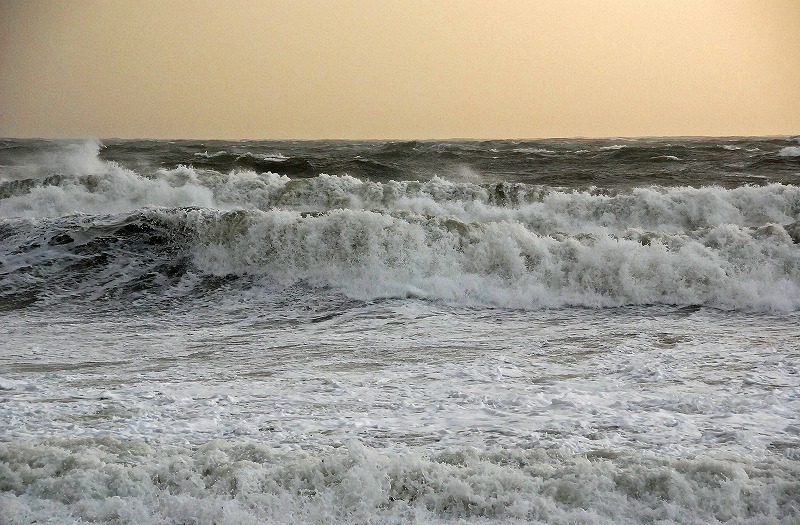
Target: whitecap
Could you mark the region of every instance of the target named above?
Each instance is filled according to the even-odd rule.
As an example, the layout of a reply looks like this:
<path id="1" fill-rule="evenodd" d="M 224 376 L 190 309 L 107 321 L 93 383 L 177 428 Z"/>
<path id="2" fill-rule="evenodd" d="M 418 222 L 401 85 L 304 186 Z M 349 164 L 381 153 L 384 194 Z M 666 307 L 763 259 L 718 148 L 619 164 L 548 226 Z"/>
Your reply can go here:
<path id="1" fill-rule="evenodd" d="M 533 154 L 542 154 L 547 155 L 556 154 L 556 151 L 550 150 L 543 148 L 516 148 L 511 151 L 518 153 Z"/>
<path id="2" fill-rule="evenodd" d="M 785 157 L 800 157 L 800 146 L 791 146 L 782 148 L 778 153 L 778 156 Z"/>

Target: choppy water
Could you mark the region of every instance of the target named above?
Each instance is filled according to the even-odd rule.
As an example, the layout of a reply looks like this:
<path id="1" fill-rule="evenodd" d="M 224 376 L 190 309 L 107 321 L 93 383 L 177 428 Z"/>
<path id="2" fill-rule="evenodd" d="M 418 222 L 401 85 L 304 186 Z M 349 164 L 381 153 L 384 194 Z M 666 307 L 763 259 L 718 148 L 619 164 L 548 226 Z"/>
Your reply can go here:
<path id="1" fill-rule="evenodd" d="M 720 138 L 454 142 L 314 142 L 0 141 L 0 523 L 448 523 L 798 523 L 800 507 L 800 139 Z"/>

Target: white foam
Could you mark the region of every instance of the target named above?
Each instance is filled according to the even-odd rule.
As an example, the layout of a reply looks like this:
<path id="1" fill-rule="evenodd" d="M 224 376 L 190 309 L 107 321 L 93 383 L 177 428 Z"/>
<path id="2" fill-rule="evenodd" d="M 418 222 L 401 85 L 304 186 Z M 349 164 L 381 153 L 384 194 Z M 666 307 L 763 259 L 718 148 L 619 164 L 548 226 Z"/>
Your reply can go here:
<path id="1" fill-rule="evenodd" d="M 746 315 L 705 309 L 629 308 L 610 310 L 569 309 L 535 312 L 447 307 L 421 300 L 327 304 L 307 294 L 252 287 L 245 293 L 227 293 L 200 306 L 77 315 L 59 308 L 4 313 L 0 419 L 5 422 L 0 452 L 0 506 L 3 522 L 198 523 L 224 522 L 359 523 L 535 522 L 661 523 L 791 523 L 797 512 L 796 482 L 800 473 L 800 448 L 797 443 L 800 362 L 790 359 L 800 335 L 795 316 Z M 284 316 L 294 317 L 295 323 L 280 324 Z"/>
<path id="2" fill-rule="evenodd" d="M 613 459 L 548 453 L 544 451 L 454 449 L 430 456 L 368 448 L 353 441 L 344 448 L 316 453 L 281 451 L 267 445 L 230 445 L 214 441 L 193 451 L 185 448 L 166 449 L 108 439 L 85 442 L 58 441 L 45 445 L 19 444 L 0 446 L 4 464 L 4 490 L 0 498 L 5 523 L 13 524 L 40 521 L 156 524 L 161 523 L 442 523 L 595 523 L 600 524 L 658 522 L 668 524 L 693 522 L 790 523 L 797 513 L 789 487 L 796 483 L 797 465 L 787 460 L 754 465 L 700 458 L 672 462 L 632 456 Z"/>
<path id="3" fill-rule="evenodd" d="M 705 304 L 722 308 L 791 311 L 800 309 L 800 255 L 787 232 L 777 224 L 753 231 L 727 223 L 691 237 L 683 234 L 649 236 L 642 231 L 630 230 L 624 237 L 596 234 L 580 236 L 538 235 L 519 223 L 504 221 L 469 225 L 452 219 L 405 215 L 395 216 L 367 211 L 337 210 L 316 217 L 288 211 L 212 217 L 201 212 L 190 212 L 187 218 L 200 235 L 194 264 L 211 274 L 265 275 L 283 282 L 309 281 L 321 285 L 338 287 L 353 297 L 362 298 L 417 296 L 462 304 L 490 304 L 521 309 L 573 305 L 603 307 L 630 304 Z"/>
<path id="4" fill-rule="evenodd" d="M 208 151 L 194 153 L 194 156 L 204 158 L 213 158 L 227 154 L 227 152 L 223 150 L 218 151 L 213 153 L 209 153 Z"/>
<path id="5" fill-rule="evenodd" d="M 41 153 L 28 155 L 16 159 L 13 165 L 0 166 L 0 182 L 4 181 L 31 178 L 43 178 L 53 174 L 72 176 L 83 176 L 104 173 L 106 164 L 97 156 L 104 145 L 97 139 L 90 139 L 81 142 L 55 143 L 50 143 L 43 147 Z"/>
<path id="6" fill-rule="evenodd" d="M 191 206 L 216 207 L 212 191 L 199 183 L 193 169 L 182 166 L 172 170 L 160 170 L 156 179 L 141 176 L 112 162 L 104 162 L 93 167 L 95 171 L 87 176 L 84 167 L 75 167 L 82 175 L 62 180 L 60 184 L 33 187 L 29 193 L 9 197 L 0 201 L 0 217 L 56 217 L 78 213 L 93 214 L 111 214 L 129 212 L 145 207 L 172 207 Z"/>
<path id="7" fill-rule="evenodd" d="M 66 149 L 67 153 L 63 157 L 59 156 L 54 158 L 53 166 L 57 166 L 59 158 L 63 158 L 63 167 L 67 175 L 91 175 L 101 173 L 105 171 L 105 163 L 99 159 L 99 152 L 103 145 L 99 140 L 88 140 L 80 143 L 68 145 Z"/>
<path id="8" fill-rule="evenodd" d="M 782 148 L 778 153 L 778 156 L 785 157 L 796 157 L 800 156 L 800 146 L 790 146 Z"/>
<path id="9" fill-rule="evenodd" d="M 516 148 L 511 151 L 518 153 L 537 154 L 543 154 L 548 155 L 557 153 L 555 151 L 544 148 L 536 148 L 529 147 L 525 148 Z"/>
<path id="10" fill-rule="evenodd" d="M 289 160 L 290 157 L 288 157 L 278 152 L 279 153 L 263 154 L 248 154 L 248 155 L 262 160 L 278 162 Z"/>
<path id="11" fill-rule="evenodd" d="M 611 196 L 586 192 L 567 192 L 522 185 L 501 187 L 506 200 L 496 203 L 490 202 L 497 190 L 466 182 L 455 183 L 434 177 L 428 182 L 393 182 L 382 183 L 363 181 L 354 178 L 322 175 L 317 178 L 293 181 L 275 177 L 262 181 L 258 199 L 248 202 L 248 194 L 236 195 L 231 191 L 217 197 L 219 201 L 265 210 L 274 207 L 307 211 L 324 211 L 343 208 L 396 212 L 407 211 L 425 215 L 453 216 L 465 222 L 519 221 L 536 231 L 563 231 L 570 232 L 593 231 L 599 228 L 616 231 L 637 227 L 659 231 L 675 232 L 731 223 L 742 226 L 759 226 L 767 222 L 789 223 L 797 220 L 796 210 L 800 199 L 800 188 L 776 184 L 760 187 L 745 187 L 729 190 L 716 187 L 694 188 L 639 188 L 630 193 Z"/>

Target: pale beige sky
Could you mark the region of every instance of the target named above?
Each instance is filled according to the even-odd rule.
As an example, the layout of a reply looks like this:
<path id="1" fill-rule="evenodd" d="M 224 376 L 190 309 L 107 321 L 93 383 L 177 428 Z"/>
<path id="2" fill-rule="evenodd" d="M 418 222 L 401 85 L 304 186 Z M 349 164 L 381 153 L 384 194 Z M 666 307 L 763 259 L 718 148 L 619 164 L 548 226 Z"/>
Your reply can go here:
<path id="1" fill-rule="evenodd" d="M 800 0 L 500 0 L 183 1 L 0 0 L 0 136 L 174 138 L 521 138 L 592 136 L 771 135 L 800 134 Z"/>

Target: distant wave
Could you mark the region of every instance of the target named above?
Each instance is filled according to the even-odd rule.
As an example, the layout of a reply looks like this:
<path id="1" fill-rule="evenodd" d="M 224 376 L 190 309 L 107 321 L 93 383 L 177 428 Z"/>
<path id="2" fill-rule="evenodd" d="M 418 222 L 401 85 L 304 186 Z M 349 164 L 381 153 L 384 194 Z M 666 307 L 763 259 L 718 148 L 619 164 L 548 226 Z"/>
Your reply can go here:
<path id="1" fill-rule="evenodd" d="M 792 146 L 788 147 L 783 147 L 778 153 L 779 156 L 784 157 L 800 157 L 800 146 Z"/>
<path id="2" fill-rule="evenodd" d="M 530 154 L 549 155 L 553 155 L 558 153 L 556 151 L 544 148 L 536 148 L 531 147 L 527 148 L 516 148 L 511 151 L 518 153 Z"/>
<path id="3" fill-rule="evenodd" d="M 0 182 L 0 217 L 56 217 L 74 214 L 118 214 L 149 207 L 199 207 L 224 210 L 239 208 L 257 210 L 285 209 L 306 212 L 321 212 L 338 209 L 372 210 L 392 213 L 405 211 L 430 216 L 450 216 L 465 222 L 517 221 L 536 232 L 623 231 L 631 227 L 672 232 L 729 224 L 752 227 L 772 222 L 781 224 L 796 221 L 800 205 L 800 187 L 779 184 L 729 189 L 714 187 L 635 188 L 629 192 L 579 191 L 547 186 L 516 183 L 481 184 L 470 182 L 453 182 L 435 177 L 428 181 L 367 181 L 348 176 L 321 175 L 311 178 L 294 179 L 269 172 L 238 171 L 226 174 L 183 166 L 173 169 L 160 169 L 150 176 L 144 176 L 110 161 L 94 168 L 91 175 L 53 175 L 43 178 Z"/>
<path id="4" fill-rule="evenodd" d="M 229 173 L 246 171 L 284 175 L 293 179 L 317 177 L 321 174 L 348 175 L 364 180 L 381 182 L 427 180 L 437 176 L 443 179 L 479 182 L 511 182 L 538 183 L 585 189 L 592 186 L 623 188 L 652 185 L 720 185 L 731 187 L 748 183 L 776 182 L 795 184 L 798 179 L 792 156 L 775 154 L 787 145 L 785 139 L 739 139 L 729 152 L 718 141 L 687 140 L 670 142 L 655 140 L 624 141 L 558 140 L 546 141 L 360 142 L 322 141 L 318 142 L 142 141 L 90 141 L 66 143 L 57 141 L 17 141 L 0 138 L 0 181 L 43 179 L 52 176 L 82 177 L 106 173 L 114 164 L 148 178 L 159 179 L 159 170 L 174 170 L 185 167 L 201 172 Z M 670 165 L 677 158 L 681 162 Z"/>
<path id="5" fill-rule="evenodd" d="M 278 153 L 266 154 L 245 152 L 241 153 L 221 151 L 211 154 L 201 154 L 195 153 L 191 163 L 191 167 L 210 169 L 223 172 L 238 169 L 244 169 L 265 172 L 263 171 L 279 170 L 283 173 L 293 175 L 307 175 L 316 174 L 316 170 L 312 163 L 306 159 L 288 157 Z"/>
<path id="6" fill-rule="evenodd" d="M 209 158 L 213 158 L 229 154 L 227 152 L 223 150 L 224 151 L 218 151 L 213 153 L 209 153 L 208 151 L 194 153 L 195 157 L 200 157 L 208 159 Z"/>

